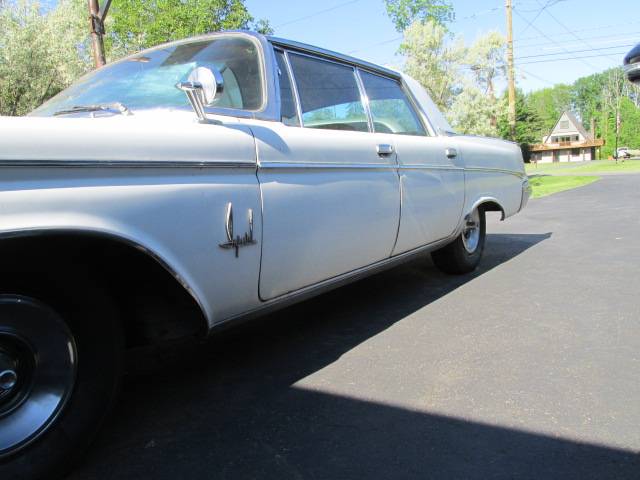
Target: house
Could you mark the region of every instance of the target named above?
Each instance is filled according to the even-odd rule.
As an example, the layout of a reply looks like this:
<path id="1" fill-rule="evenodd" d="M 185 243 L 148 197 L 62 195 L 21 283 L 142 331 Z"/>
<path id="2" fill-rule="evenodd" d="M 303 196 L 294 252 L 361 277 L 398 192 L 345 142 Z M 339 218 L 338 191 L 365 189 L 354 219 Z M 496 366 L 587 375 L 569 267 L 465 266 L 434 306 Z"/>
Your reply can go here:
<path id="1" fill-rule="evenodd" d="M 531 161 L 539 163 L 566 162 L 589 161 L 596 159 L 596 148 L 600 147 L 604 145 L 604 140 L 600 139 L 594 138 L 593 133 L 588 133 L 585 129 L 582 124 L 571 112 L 565 111 L 561 116 L 555 125 L 550 134 L 544 137 L 541 144 L 533 145 L 530 150 L 531 152 Z"/>

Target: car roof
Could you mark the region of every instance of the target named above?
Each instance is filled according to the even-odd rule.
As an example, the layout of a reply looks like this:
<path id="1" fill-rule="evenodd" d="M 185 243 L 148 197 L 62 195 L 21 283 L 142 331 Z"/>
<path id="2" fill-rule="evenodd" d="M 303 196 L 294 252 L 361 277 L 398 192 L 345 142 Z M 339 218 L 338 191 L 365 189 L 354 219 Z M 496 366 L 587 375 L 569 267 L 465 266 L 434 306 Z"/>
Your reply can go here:
<path id="1" fill-rule="evenodd" d="M 371 71 L 377 72 L 394 78 L 400 80 L 401 76 L 397 71 L 353 57 L 330 50 L 300 42 L 273 36 L 266 36 L 267 40 L 274 45 L 288 49 L 305 53 L 309 53 L 319 55 L 331 59 L 355 65 Z"/>

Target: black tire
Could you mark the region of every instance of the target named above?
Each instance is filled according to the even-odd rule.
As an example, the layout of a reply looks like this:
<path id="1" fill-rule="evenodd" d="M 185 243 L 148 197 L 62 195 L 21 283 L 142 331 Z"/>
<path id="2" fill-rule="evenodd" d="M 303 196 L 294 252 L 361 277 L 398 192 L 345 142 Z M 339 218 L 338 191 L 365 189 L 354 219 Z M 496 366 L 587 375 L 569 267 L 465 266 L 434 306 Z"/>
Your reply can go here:
<path id="1" fill-rule="evenodd" d="M 479 237 L 477 246 L 473 252 L 469 252 L 465 245 L 464 238 L 465 232 L 462 233 L 451 243 L 442 248 L 431 253 L 432 260 L 438 269 L 447 274 L 465 274 L 474 271 L 477 267 L 481 259 L 484 250 L 486 233 L 486 226 L 485 211 L 478 208 L 479 222 Z"/>
<path id="2" fill-rule="evenodd" d="M 0 283 L 0 297 L 4 303 L 0 302 L 0 328 L 10 324 L 8 305 L 16 309 L 15 298 L 34 307 L 32 315 L 42 314 L 45 319 L 56 319 L 56 326 L 64 323 L 75 347 L 77 361 L 75 365 L 75 380 L 55 416 L 39 433 L 23 443 L 7 449 L 0 458 L 0 478 L 19 480 L 57 479 L 65 476 L 83 454 L 96 434 L 117 397 L 123 368 L 123 336 L 121 326 L 112 303 L 104 291 L 87 281 L 88 276 L 79 273 L 69 274 L 67 266 L 60 266 L 67 269 L 63 278 L 55 273 L 64 271 L 49 267 L 47 271 L 15 272 L 3 278 L 10 280 Z"/>

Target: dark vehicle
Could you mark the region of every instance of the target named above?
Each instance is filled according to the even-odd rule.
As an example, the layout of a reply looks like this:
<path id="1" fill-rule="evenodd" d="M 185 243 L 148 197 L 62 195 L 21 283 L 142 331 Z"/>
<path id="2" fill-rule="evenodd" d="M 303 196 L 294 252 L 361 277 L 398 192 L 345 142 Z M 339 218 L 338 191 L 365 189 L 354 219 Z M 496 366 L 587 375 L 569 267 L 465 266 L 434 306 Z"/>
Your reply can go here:
<path id="1" fill-rule="evenodd" d="M 635 84 L 640 85 L 640 44 L 638 44 L 625 56 L 624 61 L 624 66 L 626 74 L 628 80 Z"/>

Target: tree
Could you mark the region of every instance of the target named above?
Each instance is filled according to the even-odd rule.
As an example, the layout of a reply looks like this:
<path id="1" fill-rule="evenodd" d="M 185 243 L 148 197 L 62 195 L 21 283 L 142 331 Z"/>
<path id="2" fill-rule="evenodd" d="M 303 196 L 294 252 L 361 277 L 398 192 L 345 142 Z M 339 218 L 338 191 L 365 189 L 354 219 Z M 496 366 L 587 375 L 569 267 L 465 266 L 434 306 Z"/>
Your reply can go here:
<path id="1" fill-rule="evenodd" d="M 573 110 L 573 88 L 568 85 L 561 84 L 548 88 L 529 93 L 526 97 L 526 102 L 536 113 L 540 120 L 540 129 L 535 133 L 540 143 L 543 136 L 548 135 L 557 122 L 561 114 L 565 111 Z"/>
<path id="2" fill-rule="evenodd" d="M 113 2 L 107 21 L 105 42 L 111 59 L 139 50 L 174 40 L 222 30 L 248 29 L 253 28 L 264 33 L 273 33 L 267 20 L 256 21 L 248 11 L 243 0 L 118 0 Z"/>
<path id="3" fill-rule="evenodd" d="M 494 82 L 498 77 L 506 75 L 506 57 L 505 52 L 506 44 L 506 40 L 504 36 L 498 32 L 491 31 L 478 39 L 467 51 L 465 57 L 465 62 L 470 68 L 473 73 L 478 87 L 490 96 L 494 97 L 495 86 Z"/>
<path id="4" fill-rule="evenodd" d="M 77 77 L 88 70 L 90 66 L 90 59 L 88 55 L 88 31 L 86 17 L 86 3 L 81 0 L 60 0 L 55 8 L 45 14 L 40 9 L 38 2 L 31 0 L 19 0 L 0 4 L 0 115 L 23 115 L 39 105 L 44 101 L 67 86 Z"/>
<path id="5" fill-rule="evenodd" d="M 455 94 L 460 91 L 459 81 L 461 77 L 460 70 L 460 65 L 465 53 L 464 45 L 458 40 L 450 42 L 447 30 L 441 25 L 433 21 L 424 22 L 416 21 L 404 31 L 404 39 L 400 47 L 400 53 L 407 56 L 405 71 L 425 87 L 438 107 L 442 110 L 447 110 L 452 104 Z"/>
<path id="6" fill-rule="evenodd" d="M 417 20 L 422 23 L 433 22 L 440 25 L 444 25 L 454 19 L 454 10 L 451 4 L 448 0 L 385 0 L 387 12 L 394 24 L 398 32 L 403 32 L 413 23 Z"/>
<path id="7" fill-rule="evenodd" d="M 451 124 L 458 133 L 488 136 L 498 136 L 497 121 L 501 108 L 507 105 L 497 101 L 494 97 L 489 95 L 475 84 L 470 82 L 466 82 L 461 91 L 455 98 L 450 110 L 447 113 L 447 117 Z"/>
<path id="8" fill-rule="evenodd" d="M 489 32 L 481 37 L 473 44 L 464 50 L 463 63 L 469 67 L 470 73 L 462 80 L 459 92 L 455 97 L 447 116 L 453 127 L 460 133 L 491 136 L 497 136 L 497 119 L 501 105 L 495 98 L 495 81 L 506 74 L 505 52 L 506 40 L 499 32 Z"/>
<path id="9" fill-rule="evenodd" d="M 531 106 L 527 104 L 525 95 L 520 91 L 516 91 L 516 125 L 515 140 L 520 146 L 522 150 L 524 159 L 528 162 L 530 157 L 530 146 L 540 142 L 540 139 L 536 136 L 536 132 L 540 131 L 541 125 L 541 121 L 536 112 Z M 506 105 L 508 101 L 506 93 L 500 101 L 503 105 L 497 126 L 499 134 L 502 138 L 510 138 L 510 128 Z"/>
<path id="10" fill-rule="evenodd" d="M 574 83 L 572 87 L 572 100 L 573 108 L 585 125 L 590 124 L 592 118 L 597 118 L 601 116 L 602 112 L 602 93 L 606 83 L 607 77 L 607 72 L 602 72 L 578 79 Z"/>

